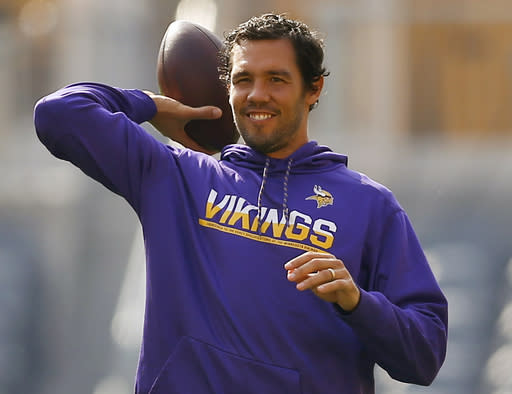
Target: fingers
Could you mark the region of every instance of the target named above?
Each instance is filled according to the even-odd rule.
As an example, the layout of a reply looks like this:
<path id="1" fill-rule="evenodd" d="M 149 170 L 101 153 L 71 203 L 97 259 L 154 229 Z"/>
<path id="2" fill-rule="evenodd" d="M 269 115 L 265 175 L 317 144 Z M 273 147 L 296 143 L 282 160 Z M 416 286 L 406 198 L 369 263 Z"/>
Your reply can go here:
<path id="1" fill-rule="evenodd" d="M 323 280 L 332 277 L 332 273 L 326 269 L 331 268 L 340 268 L 344 267 L 343 263 L 333 255 L 325 253 L 307 252 L 289 261 L 285 264 L 284 268 L 288 270 L 288 279 L 292 281 L 297 282 L 309 278 L 317 277 L 320 273 Z M 320 271 L 326 270 L 326 272 L 322 272 Z"/>
<path id="2" fill-rule="evenodd" d="M 318 286 L 336 279 L 342 279 L 346 277 L 348 273 L 342 261 L 338 259 L 334 256 L 326 253 L 307 252 L 291 260 L 284 265 L 288 272 L 288 280 L 297 283 L 297 289 L 302 290 L 311 289 Z"/>
<path id="3" fill-rule="evenodd" d="M 320 269 L 316 272 L 309 273 L 303 276 L 302 271 L 292 270 L 294 271 L 288 271 L 288 280 L 296 283 L 296 288 L 300 291 L 314 289 L 321 291 L 319 292 L 333 290 L 334 286 L 325 286 L 341 280 L 351 279 L 350 275 L 344 266 L 337 268 L 328 268 Z M 341 262 L 340 260 L 331 260 L 336 261 Z"/>
<path id="4" fill-rule="evenodd" d="M 212 106 L 206 106 L 204 107 L 197 107 L 199 108 L 187 107 L 192 110 L 191 111 L 190 115 L 190 119 L 200 119 L 211 120 L 219 118 L 222 116 L 222 111 L 220 108 Z"/>
<path id="5" fill-rule="evenodd" d="M 216 119 L 222 117 L 222 111 L 220 108 L 213 106 L 192 107 L 184 104 L 170 97 L 155 94 L 149 91 L 143 91 L 153 99 L 157 107 L 157 112 L 160 114 L 182 120 L 186 122 L 199 119 L 210 120 Z"/>
<path id="6" fill-rule="evenodd" d="M 307 252 L 300 255 L 295 258 L 288 261 L 284 266 L 285 269 L 290 270 L 298 268 L 307 263 L 313 259 L 331 258 L 335 260 L 335 257 L 329 253 L 311 252 Z"/>
<path id="7" fill-rule="evenodd" d="M 310 290 L 318 297 L 326 301 L 336 303 L 346 311 L 351 311 L 358 305 L 360 297 L 360 292 L 350 273 L 341 260 L 330 254 L 324 253 L 307 252 L 287 262 L 284 267 L 289 271 L 287 277 L 289 281 L 296 283 L 296 288 L 300 291 Z"/>

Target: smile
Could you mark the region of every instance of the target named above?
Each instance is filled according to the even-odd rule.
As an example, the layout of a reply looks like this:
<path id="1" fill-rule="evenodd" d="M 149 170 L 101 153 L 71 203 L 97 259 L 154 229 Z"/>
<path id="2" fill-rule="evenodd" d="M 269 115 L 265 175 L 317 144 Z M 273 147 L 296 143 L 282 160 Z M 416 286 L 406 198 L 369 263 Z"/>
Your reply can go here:
<path id="1" fill-rule="evenodd" d="M 264 120 L 269 119 L 273 116 L 271 114 L 265 113 L 250 113 L 249 116 L 251 119 L 256 120 Z"/>

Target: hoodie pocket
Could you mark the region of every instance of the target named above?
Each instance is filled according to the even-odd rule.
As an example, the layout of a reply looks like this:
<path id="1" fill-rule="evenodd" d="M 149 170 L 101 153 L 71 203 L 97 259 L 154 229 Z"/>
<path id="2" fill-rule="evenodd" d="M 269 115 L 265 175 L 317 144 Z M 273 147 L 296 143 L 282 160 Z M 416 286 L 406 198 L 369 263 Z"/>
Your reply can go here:
<path id="1" fill-rule="evenodd" d="M 239 356 L 190 337 L 184 337 L 180 341 L 160 372 L 151 389 L 149 394 L 251 394 L 300 394 L 300 376 L 297 370 L 282 367 Z"/>

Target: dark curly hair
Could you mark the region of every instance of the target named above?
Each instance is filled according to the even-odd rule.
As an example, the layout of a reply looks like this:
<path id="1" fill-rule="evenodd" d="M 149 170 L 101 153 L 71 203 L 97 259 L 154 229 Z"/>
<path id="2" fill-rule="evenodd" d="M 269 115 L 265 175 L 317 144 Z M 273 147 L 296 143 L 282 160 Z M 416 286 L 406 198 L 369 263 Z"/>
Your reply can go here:
<path id="1" fill-rule="evenodd" d="M 297 59 L 298 66 L 303 78 L 304 86 L 308 89 L 314 89 L 314 83 L 318 81 L 321 77 L 325 77 L 330 74 L 323 65 L 324 57 L 324 45 L 323 41 L 316 32 L 311 31 L 306 24 L 297 20 L 290 19 L 282 14 L 267 13 L 257 17 L 253 17 L 236 28 L 225 34 L 224 47 L 220 54 L 220 65 L 219 67 L 220 77 L 227 87 L 229 86 L 232 67 L 232 51 L 235 45 L 239 44 L 245 40 L 260 40 L 289 39 L 294 47 Z M 314 108 L 315 104 L 310 109 Z"/>

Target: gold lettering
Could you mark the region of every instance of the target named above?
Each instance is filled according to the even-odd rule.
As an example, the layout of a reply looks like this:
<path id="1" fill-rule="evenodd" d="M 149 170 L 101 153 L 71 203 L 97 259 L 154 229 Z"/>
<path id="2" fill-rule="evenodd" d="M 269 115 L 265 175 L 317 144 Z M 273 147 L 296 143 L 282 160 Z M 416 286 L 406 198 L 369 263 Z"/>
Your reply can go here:
<path id="1" fill-rule="evenodd" d="M 264 222 L 261 227 L 261 232 L 265 234 L 271 224 L 272 226 L 273 236 L 277 238 L 281 237 L 286 223 L 287 222 L 283 214 L 280 220 L 277 209 L 269 209 L 266 217 Z"/>
<path id="2" fill-rule="evenodd" d="M 333 233 L 336 232 L 337 228 L 336 224 L 330 221 L 322 219 L 317 219 L 313 225 L 313 230 L 314 234 L 311 235 L 310 238 L 311 243 L 315 245 L 323 248 L 328 249 L 332 246 L 334 241 L 334 237 Z M 322 228 L 323 226 L 325 226 L 331 231 L 327 231 Z M 323 241 L 317 236 L 324 237 Z"/>
<path id="3" fill-rule="evenodd" d="M 216 197 L 217 197 L 218 193 L 213 189 L 211 189 L 206 206 L 206 213 L 205 211 L 206 218 L 210 219 L 214 217 L 219 211 L 225 207 L 229 200 L 231 196 L 228 195 L 224 196 L 224 197 L 218 205 L 214 205 Z"/>
<path id="4" fill-rule="evenodd" d="M 254 237 L 261 237 L 269 231 L 271 226 L 273 232 L 269 235 L 273 239 L 277 239 L 284 238 L 295 241 L 303 241 L 308 240 L 312 245 L 326 250 L 332 247 L 337 229 L 337 225 L 333 222 L 323 219 L 317 219 L 313 222 L 311 217 L 303 213 L 296 211 L 291 212 L 289 218 L 288 223 L 283 213 L 274 208 L 261 207 L 260 214 L 260 219 L 257 215 L 258 207 L 250 204 L 244 198 L 233 195 L 224 195 L 221 200 L 216 190 L 211 189 L 207 201 L 205 215 L 206 219 L 212 219 L 222 211 L 222 215 L 215 221 L 231 226 L 241 225 L 242 229 L 254 233 L 258 232 L 259 223 L 261 219 L 261 225 L 259 229 L 259 234 L 254 234 Z M 241 230 L 233 228 L 233 234 L 238 234 Z M 251 224 L 251 216 L 255 216 L 254 217 Z M 290 241 L 282 241 L 283 244 Z"/>
<path id="5" fill-rule="evenodd" d="M 254 219 L 251 227 L 251 231 L 256 232 L 258 229 L 259 219 L 257 215 L 256 215 L 255 219 Z M 261 207 L 261 215 L 262 219 L 264 217 L 267 210 L 267 208 L 265 207 Z M 257 211 L 257 208 L 256 209 Z"/>
<path id="6" fill-rule="evenodd" d="M 297 211 L 291 211 L 289 220 L 290 224 L 287 228 L 285 234 L 288 239 L 298 240 L 301 241 L 307 238 L 310 230 L 309 226 L 312 222 L 312 219 L 308 216 Z M 306 225 L 302 223 L 296 223 L 297 218 L 301 218 Z M 298 232 L 294 232 L 294 230 L 299 230 Z"/>
<path id="7" fill-rule="evenodd" d="M 242 228 L 248 230 L 250 226 L 248 210 L 242 208 L 246 201 L 245 199 L 240 197 L 233 214 L 230 219 L 228 223 L 229 225 L 233 226 L 235 225 L 237 221 L 242 220 Z"/>
<path id="8" fill-rule="evenodd" d="M 234 196 L 230 196 L 230 200 L 228 205 L 225 211 L 221 217 L 219 221 L 221 223 L 225 223 L 232 212 L 237 198 L 237 196 L 233 195 Z"/>

